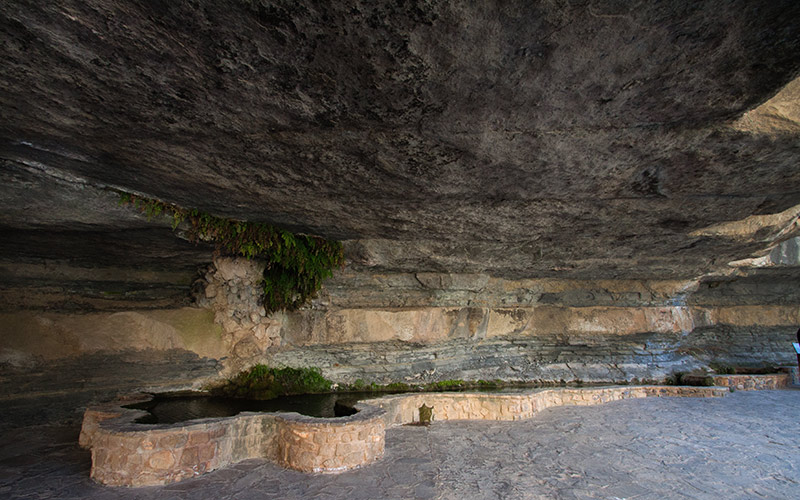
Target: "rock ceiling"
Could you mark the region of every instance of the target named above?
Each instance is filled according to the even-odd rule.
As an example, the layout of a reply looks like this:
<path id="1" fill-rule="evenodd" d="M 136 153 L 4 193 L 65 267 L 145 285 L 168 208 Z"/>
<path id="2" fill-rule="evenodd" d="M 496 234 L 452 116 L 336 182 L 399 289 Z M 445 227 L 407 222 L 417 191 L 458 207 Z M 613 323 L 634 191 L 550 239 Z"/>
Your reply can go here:
<path id="1" fill-rule="evenodd" d="M 0 3 L 0 110 L 0 256 L 6 263 L 48 258 L 80 264 L 180 270 L 208 259 L 208 248 L 195 248 L 119 206 L 107 187 L 124 189 L 223 216 L 260 221 L 345 240 L 351 267 L 379 272 L 406 271 L 482 272 L 505 277 L 693 277 L 763 253 L 770 245 L 793 235 L 800 204 L 800 140 L 797 109 L 800 68 L 800 4 L 797 0 L 705 2 L 393 2 L 150 1 L 125 2 L 108 0 L 30 2 L 11 0 Z"/>

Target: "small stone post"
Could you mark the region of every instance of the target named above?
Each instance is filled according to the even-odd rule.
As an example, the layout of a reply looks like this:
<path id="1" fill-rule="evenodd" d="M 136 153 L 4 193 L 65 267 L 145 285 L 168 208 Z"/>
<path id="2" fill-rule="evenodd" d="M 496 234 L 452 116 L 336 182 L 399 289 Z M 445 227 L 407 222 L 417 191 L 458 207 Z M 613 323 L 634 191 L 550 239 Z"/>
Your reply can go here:
<path id="1" fill-rule="evenodd" d="M 419 408 L 419 421 L 420 425 L 430 425 L 433 419 L 433 407 L 429 407 L 424 404 Z"/>

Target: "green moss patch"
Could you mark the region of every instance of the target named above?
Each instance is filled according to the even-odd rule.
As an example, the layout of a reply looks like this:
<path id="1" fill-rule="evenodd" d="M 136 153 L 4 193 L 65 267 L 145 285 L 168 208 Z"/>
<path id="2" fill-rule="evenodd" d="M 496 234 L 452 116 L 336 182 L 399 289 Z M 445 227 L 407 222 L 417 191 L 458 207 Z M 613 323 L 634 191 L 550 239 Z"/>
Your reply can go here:
<path id="1" fill-rule="evenodd" d="M 313 394 L 330 392 L 332 384 L 330 380 L 324 378 L 318 368 L 273 368 L 262 364 L 258 364 L 240 373 L 223 385 L 212 390 L 212 394 L 234 397 L 265 400 L 287 395 Z"/>
<path id="2" fill-rule="evenodd" d="M 498 380 L 486 380 L 468 381 L 457 379 L 446 380 L 422 384 L 410 384 L 402 382 L 394 382 L 386 384 L 366 383 L 362 379 L 358 379 L 351 384 L 343 384 L 338 387 L 337 391 L 362 392 L 385 392 L 389 393 L 406 392 L 431 392 L 454 391 L 473 389 L 484 390 L 490 390 L 514 387 L 520 387 L 539 386 L 544 384 L 536 384 Z"/>

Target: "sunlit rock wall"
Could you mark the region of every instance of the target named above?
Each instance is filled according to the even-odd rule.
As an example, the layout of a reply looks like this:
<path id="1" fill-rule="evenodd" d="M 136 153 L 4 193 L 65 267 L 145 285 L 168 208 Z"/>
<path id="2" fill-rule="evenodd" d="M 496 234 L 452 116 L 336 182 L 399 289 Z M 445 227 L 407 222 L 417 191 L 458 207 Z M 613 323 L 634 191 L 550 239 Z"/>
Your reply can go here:
<path id="1" fill-rule="evenodd" d="M 370 274 L 344 269 L 328 282 L 312 304 L 296 312 L 266 315 L 260 303 L 262 265 L 241 259 L 218 258 L 200 272 L 194 286 L 194 306 L 172 309 L 89 312 L 6 307 L 0 314 L 0 381 L 4 411 L 9 420 L 41 421 L 79 416 L 82 404 L 136 390 L 199 389 L 255 363 L 320 367 L 325 376 L 337 382 L 426 382 L 448 379 L 496 379 L 553 382 L 628 382 L 662 380 L 671 373 L 705 367 L 709 363 L 792 365 L 796 361 L 790 344 L 800 323 L 800 296 L 791 242 L 775 252 L 777 263 L 725 277 L 709 277 L 696 281 L 616 280 L 505 280 L 482 275 L 420 273 Z"/>
<path id="2" fill-rule="evenodd" d="M 508 281 L 481 276 L 427 275 L 362 276 L 344 273 L 331 282 L 313 308 L 283 316 L 282 336 L 287 347 L 268 356 L 272 363 L 318 365 L 332 378 L 350 381 L 359 378 L 381 382 L 397 380 L 419 382 L 451 378 L 605 382 L 661 379 L 673 372 L 703 367 L 710 361 L 743 364 L 791 364 L 794 360 L 790 344 L 800 319 L 800 297 L 793 277 L 776 274 L 688 281 L 618 280 L 595 281 L 543 280 Z M 380 307 L 381 301 L 394 307 Z"/>

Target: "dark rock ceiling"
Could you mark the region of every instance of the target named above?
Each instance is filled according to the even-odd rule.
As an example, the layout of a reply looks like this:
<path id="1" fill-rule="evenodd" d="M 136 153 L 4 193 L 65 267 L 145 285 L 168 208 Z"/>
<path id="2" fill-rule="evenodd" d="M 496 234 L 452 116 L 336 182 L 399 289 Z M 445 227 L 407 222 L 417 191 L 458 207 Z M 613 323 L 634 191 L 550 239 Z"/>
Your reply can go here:
<path id="1" fill-rule="evenodd" d="M 182 270 L 208 259 L 208 248 L 195 248 L 117 206 L 107 187 L 121 188 L 224 216 L 261 221 L 345 240 L 352 267 L 377 271 L 485 272 L 505 277 L 694 277 L 765 249 L 781 227 L 735 238 L 697 235 L 699 230 L 715 224 L 784 211 L 800 203 L 800 136 L 794 133 L 764 135 L 735 129 L 733 121 L 772 97 L 800 74 L 800 3 L 795 0 L 664 2 L 467 2 L 126 1 L 7 1 L 0 3 L 0 111 L 0 261 L 55 259 L 83 266 L 106 265 Z"/>

